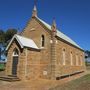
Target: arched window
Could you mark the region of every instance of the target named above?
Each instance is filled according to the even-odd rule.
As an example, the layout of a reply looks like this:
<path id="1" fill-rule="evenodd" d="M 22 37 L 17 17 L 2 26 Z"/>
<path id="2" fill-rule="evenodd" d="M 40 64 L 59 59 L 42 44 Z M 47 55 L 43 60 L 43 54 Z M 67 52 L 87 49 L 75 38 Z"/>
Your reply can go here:
<path id="1" fill-rule="evenodd" d="M 62 53 L 63 55 L 63 65 L 65 65 L 66 61 L 66 57 L 65 50 L 64 48 Z"/>
<path id="2" fill-rule="evenodd" d="M 78 66 L 79 61 L 78 60 L 78 54 L 76 54 L 76 65 Z"/>
<path id="3" fill-rule="evenodd" d="M 45 38 L 43 34 L 41 37 L 41 47 L 44 47 L 45 45 Z"/>
<path id="4" fill-rule="evenodd" d="M 17 48 L 16 47 L 13 51 L 13 56 L 18 56 L 19 54 L 19 52 Z"/>
<path id="5" fill-rule="evenodd" d="M 73 65 L 73 56 L 71 51 L 70 55 L 71 65 Z"/>
<path id="6" fill-rule="evenodd" d="M 81 54 L 80 59 L 80 64 L 82 67 L 82 60 L 83 58 Z"/>

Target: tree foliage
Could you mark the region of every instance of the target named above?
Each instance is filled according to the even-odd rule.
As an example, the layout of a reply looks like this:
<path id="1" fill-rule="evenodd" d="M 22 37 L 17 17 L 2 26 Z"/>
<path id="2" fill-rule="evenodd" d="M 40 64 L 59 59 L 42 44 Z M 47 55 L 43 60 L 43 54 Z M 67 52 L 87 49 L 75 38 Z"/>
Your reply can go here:
<path id="1" fill-rule="evenodd" d="M 5 41 L 5 32 L 2 30 L 0 30 L 0 43 L 4 43 Z"/>
<path id="2" fill-rule="evenodd" d="M 87 57 L 90 57 L 90 51 L 88 50 L 85 51 L 85 52 L 87 55 Z"/>
<path id="3" fill-rule="evenodd" d="M 16 29 L 8 29 L 6 32 L 2 30 L 0 30 L 0 43 L 6 45 L 8 44 L 11 39 L 14 35 L 15 33 L 16 35 L 17 31 Z"/>
<path id="4" fill-rule="evenodd" d="M 17 31 L 16 29 L 8 29 L 5 33 L 5 42 L 7 42 L 8 43 L 14 35 L 15 33 L 16 35 Z"/>
<path id="5" fill-rule="evenodd" d="M 4 30 L 0 30 L 0 58 L 1 60 L 1 55 L 6 55 L 5 50 L 5 48 L 11 39 L 14 35 L 15 33 L 16 35 L 17 31 L 16 29 L 9 29 L 5 32 Z M 3 49 L 2 50 L 2 48 L 3 48 Z"/>

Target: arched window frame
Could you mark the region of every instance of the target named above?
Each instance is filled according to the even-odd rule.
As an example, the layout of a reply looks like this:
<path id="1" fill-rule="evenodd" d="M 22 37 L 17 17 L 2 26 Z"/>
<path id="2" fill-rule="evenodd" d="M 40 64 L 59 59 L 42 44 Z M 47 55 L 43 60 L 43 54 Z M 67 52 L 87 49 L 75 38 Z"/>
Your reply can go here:
<path id="1" fill-rule="evenodd" d="M 71 66 L 73 65 L 73 54 L 71 50 L 70 54 L 70 58 Z"/>
<path id="2" fill-rule="evenodd" d="M 82 59 L 83 59 L 82 55 L 80 55 L 80 64 L 82 67 Z"/>
<path id="3" fill-rule="evenodd" d="M 45 46 L 45 36 L 43 34 L 41 37 L 41 48 L 44 48 Z"/>
<path id="4" fill-rule="evenodd" d="M 62 58 L 63 62 L 63 65 L 66 65 L 66 52 L 65 47 L 62 51 L 62 55 L 63 59 Z"/>
<path id="5" fill-rule="evenodd" d="M 79 61 L 78 54 L 76 54 L 76 66 L 80 65 L 79 64 Z"/>
<path id="6" fill-rule="evenodd" d="M 13 56 L 19 56 L 19 51 L 16 47 L 13 51 Z"/>

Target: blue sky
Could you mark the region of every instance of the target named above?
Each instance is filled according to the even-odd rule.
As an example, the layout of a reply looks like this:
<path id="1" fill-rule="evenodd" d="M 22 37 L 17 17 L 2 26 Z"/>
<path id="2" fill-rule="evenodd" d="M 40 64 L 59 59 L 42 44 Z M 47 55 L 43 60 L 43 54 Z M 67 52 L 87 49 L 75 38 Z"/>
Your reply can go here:
<path id="1" fill-rule="evenodd" d="M 89 40 L 90 32 L 90 0 L 38 0 L 37 6 L 38 12 L 38 16 L 45 21 L 50 24 L 52 24 L 52 20 L 54 16 L 56 18 L 57 28 L 62 32 L 69 36 L 71 38 L 77 43 L 84 49 L 86 50 L 90 50 L 90 38 Z M 0 29 L 7 30 L 9 28 L 15 28 L 19 30 L 20 31 L 22 31 L 24 27 L 25 27 L 27 22 L 30 18 L 32 14 L 33 4 L 34 6 L 34 0 L 0 0 Z"/>

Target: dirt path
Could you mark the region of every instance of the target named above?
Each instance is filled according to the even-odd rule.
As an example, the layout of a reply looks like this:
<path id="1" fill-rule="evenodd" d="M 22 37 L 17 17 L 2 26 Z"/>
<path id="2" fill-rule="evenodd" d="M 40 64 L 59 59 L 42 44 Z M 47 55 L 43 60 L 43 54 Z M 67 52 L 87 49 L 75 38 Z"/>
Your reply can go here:
<path id="1" fill-rule="evenodd" d="M 67 82 L 81 77 L 85 75 L 86 74 L 88 73 L 82 73 L 84 74 L 76 75 L 71 77 L 56 81 L 57 80 L 50 80 L 42 79 L 32 80 L 26 81 L 12 82 L 8 82 L 0 81 L 0 90 L 50 90 L 48 89 L 53 88 L 59 85 L 63 84 Z"/>

